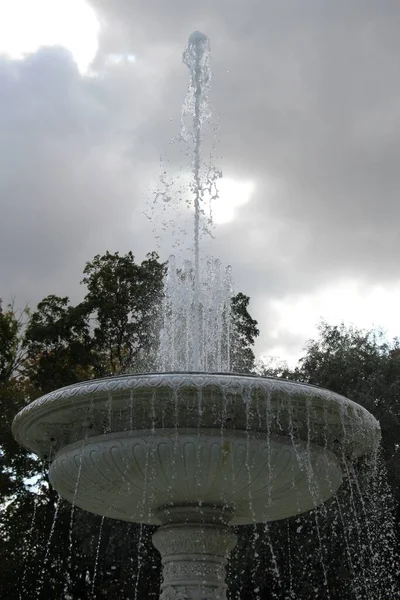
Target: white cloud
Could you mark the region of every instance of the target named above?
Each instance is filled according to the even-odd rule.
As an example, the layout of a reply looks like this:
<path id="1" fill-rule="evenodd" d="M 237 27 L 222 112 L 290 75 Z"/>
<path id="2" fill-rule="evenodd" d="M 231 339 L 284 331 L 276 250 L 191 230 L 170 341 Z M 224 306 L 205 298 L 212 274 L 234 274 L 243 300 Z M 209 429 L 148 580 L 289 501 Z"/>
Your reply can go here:
<path id="1" fill-rule="evenodd" d="M 0 52 L 14 59 L 21 59 L 27 54 L 33 53 L 42 46 L 62 46 L 70 51 L 81 72 L 86 72 L 98 49 L 98 37 L 100 29 L 100 23 L 93 8 L 84 0 L 3 0 L 0 4 Z"/>
<path id="2" fill-rule="evenodd" d="M 292 295 L 281 300 L 274 300 L 269 303 L 269 310 L 273 310 L 274 324 L 268 334 L 270 346 L 267 354 L 287 359 L 293 365 L 299 358 L 305 345 L 306 341 L 317 334 L 316 326 L 322 319 L 330 324 L 340 324 L 351 325 L 364 329 L 379 328 L 383 330 L 390 339 L 397 336 L 400 330 L 400 314 L 398 309 L 400 296 L 400 284 L 383 287 L 382 285 L 367 285 L 351 280 L 332 284 L 309 294 L 297 295 Z M 281 344 L 285 339 L 288 344 Z"/>
<path id="3" fill-rule="evenodd" d="M 257 185 L 252 181 L 247 181 L 224 176 L 217 184 L 219 197 L 213 201 L 212 208 L 212 212 L 213 222 L 218 225 L 228 223 L 234 220 L 239 214 L 242 207 L 250 201 Z"/>

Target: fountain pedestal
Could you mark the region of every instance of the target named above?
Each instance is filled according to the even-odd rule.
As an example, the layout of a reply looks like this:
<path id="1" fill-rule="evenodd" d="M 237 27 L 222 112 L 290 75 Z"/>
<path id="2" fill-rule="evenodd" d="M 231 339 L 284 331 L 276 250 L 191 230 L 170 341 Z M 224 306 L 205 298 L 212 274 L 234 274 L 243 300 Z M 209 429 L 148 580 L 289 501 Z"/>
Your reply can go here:
<path id="1" fill-rule="evenodd" d="M 227 558 L 231 550 L 235 547 L 237 538 L 234 532 L 227 526 L 226 521 L 232 515 L 227 515 L 221 510 L 205 507 L 173 507 L 162 512 L 160 517 L 164 525 L 159 528 L 153 536 L 153 543 L 162 556 L 163 578 L 160 600 L 226 600 L 226 594 L 227 586 L 225 582 Z"/>

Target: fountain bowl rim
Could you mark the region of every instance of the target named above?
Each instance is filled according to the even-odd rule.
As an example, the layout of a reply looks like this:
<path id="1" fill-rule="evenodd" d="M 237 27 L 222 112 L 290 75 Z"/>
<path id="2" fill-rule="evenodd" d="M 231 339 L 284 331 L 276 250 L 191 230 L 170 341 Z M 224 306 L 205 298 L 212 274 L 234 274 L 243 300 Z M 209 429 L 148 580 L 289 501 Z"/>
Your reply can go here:
<path id="1" fill-rule="evenodd" d="M 38 400 L 63 391 L 97 383 L 140 378 L 174 376 L 223 377 L 234 379 L 268 381 L 280 384 L 287 384 L 303 388 L 310 388 L 323 393 L 326 393 L 337 399 L 341 398 L 346 401 L 364 408 L 362 405 L 348 398 L 342 394 L 333 391 L 323 386 L 286 378 L 253 373 L 249 373 L 218 371 L 187 371 L 175 370 L 173 371 L 165 371 L 135 372 L 119 374 L 113 374 L 106 376 L 84 380 L 65 385 L 39 396 L 26 406 L 29 406 Z"/>
<path id="2" fill-rule="evenodd" d="M 116 375 L 74 383 L 55 390 L 39 397 L 21 409 L 12 422 L 12 432 L 16 441 L 25 447 L 31 449 L 31 445 L 26 438 L 26 427 L 34 422 L 45 421 L 49 412 L 74 409 L 88 397 L 105 399 L 111 395 L 115 397 L 127 393 L 131 394 L 141 390 L 199 389 L 203 390 L 219 388 L 221 395 L 227 393 L 236 396 L 249 392 L 269 394 L 282 394 L 292 401 L 300 397 L 305 398 L 305 403 L 311 401 L 322 407 L 331 406 L 336 413 L 348 411 L 360 418 L 374 441 L 372 446 L 376 447 L 381 436 L 379 423 L 371 413 L 361 405 L 335 392 L 313 385 L 281 378 L 262 376 L 255 374 L 171 371 L 172 372 L 139 373 Z"/>

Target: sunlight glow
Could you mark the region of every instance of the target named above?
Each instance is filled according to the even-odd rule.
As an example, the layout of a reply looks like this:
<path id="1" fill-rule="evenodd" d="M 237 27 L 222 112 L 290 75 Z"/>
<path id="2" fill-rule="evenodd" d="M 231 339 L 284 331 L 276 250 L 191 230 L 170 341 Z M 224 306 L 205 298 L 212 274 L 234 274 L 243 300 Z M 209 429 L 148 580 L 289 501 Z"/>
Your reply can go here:
<path id="1" fill-rule="evenodd" d="M 105 61 L 105 66 L 117 66 L 130 64 L 134 64 L 136 61 L 136 56 L 132 54 L 116 53 L 111 53 L 106 56 Z"/>
<path id="2" fill-rule="evenodd" d="M 225 224 L 232 221 L 237 217 L 238 209 L 250 201 L 256 187 L 254 182 L 234 179 L 227 177 L 223 177 L 217 184 L 219 193 L 219 197 L 212 202 L 212 216 L 214 224 Z"/>
<path id="3" fill-rule="evenodd" d="M 95 56 L 98 48 L 98 37 L 100 30 L 100 23 L 93 8 L 84 0 L 0 0 L 0 54 L 4 54 L 13 59 L 22 59 L 28 54 L 33 53 L 43 46 L 62 46 L 70 51 L 81 73 L 85 73 Z"/>

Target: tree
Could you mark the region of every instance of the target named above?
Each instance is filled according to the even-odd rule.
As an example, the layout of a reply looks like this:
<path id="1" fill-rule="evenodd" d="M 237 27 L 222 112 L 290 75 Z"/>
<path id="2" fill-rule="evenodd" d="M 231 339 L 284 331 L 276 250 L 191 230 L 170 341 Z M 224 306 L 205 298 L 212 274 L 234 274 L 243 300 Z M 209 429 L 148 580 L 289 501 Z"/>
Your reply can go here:
<path id="1" fill-rule="evenodd" d="M 157 317 L 162 294 L 162 288 L 166 265 L 160 262 L 157 253 L 148 254 L 146 258 L 140 265 L 135 263 L 133 254 L 129 252 L 124 256 L 120 256 L 118 252 L 112 254 L 108 252 L 102 256 L 98 255 L 85 265 L 83 282 L 88 290 L 83 303 L 94 323 L 92 331 L 96 347 L 105 357 L 104 370 L 109 374 L 124 373 L 131 369 L 136 371 L 151 367 L 145 363 L 155 352 L 157 341 Z"/>
<path id="2" fill-rule="evenodd" d="M 158 339 L 158 310 L 163 291 L 163 278 L 166 266 L 155 253 L 150 253 L 142 263 L 137 264 L 131 252 L 124 255 L 107 253 L 86 263 L 82 284 L 86 286 L 85 298 L 74 307 L 67 298 L 49 294 L 22 323 L 12 307 L 0 314 L 0 446 L 1 476 L 0 503 L 3 507 L 0 517 L 0 534 L 4 543 L 0 549 L 0 597 L 14 600 L 34 595 L 44 598 L 70 597 L 74 599 L 115 598 L 127 597 L 136 583 L 138 568 L 141 576 L 137 582 L 137 598 L 158 598 L 159 557 L 149 541 L 152 528 L 100 518 L 75 508 L 71 516 L 71 506 L 60 499 L 49 483 L 47 476 L 48 466 L 17 445 L 11 434 L 11 422 L 16 413 L 27 403 L 36 397 L 57 388 L 86 379 L 153 368 Z M 232 300 L 232 312 L 238 333 L 235 350 L 235 359 L 240 368 L 251 370 L 254 358 L 251 348 L 258 331 L 248 312 L 249 299 L 242 294 Z M 20 589 L 9 576 L 11 572 L 19 575 Z M 241 344 L 244 352 L 242 362 L 238 363 Z M 143 555 L 138 556 L 137 548 L 140 543 Z"/>
<path id="3" fill-rule="evenodd" d="M 0 298 L 0 382 L 7 382 L 14 375 L 21 365 L 24 357 L 23 337 L 22 332 L 25 321 L 29 317 L 29 312 L 27 308 L 18 314 L 15 311 L 13 304 L 9 304 L 4 312 L 2 307 L 2 303 Z"/>
<path id="4" fill-rule="evenodd" d="M 39 303 L 36 310 L 31 316 L 26 329 L 24 343 L 27 349 L 27 359 L 25 365 L 25 374 L 40 393 L 46 393 L 59 387 L 93 377 L 96 373 L 97 363 L 93 340 L 91 339 L 87 307 L 81 303 L 75 307 L 70 305 L 68 298 L 49 295 Z"/>
<path id="5" fill-rule="evenodd" d="M 233 326 L 233 341 L 231 353 L 231 370 L 240 373 L 248 373 L 253 371 L 255 359 L 253 348 L 256 338 L 259 334 L 257 323 L 250 315 L 248 311 L 248 307 L 250 302 L 250 298 L 242 293 L 239 293 L 231 299 L 231 306 Z"/>
<path id="6" fill-rule="evenodd" d="M 398 339 L 388 342 L 380 331 L 366 331 L 351 327 L 347 328 L 343 325 L 335 326 L 322 322 L 319 327 L 319 338 L 308 343 L 305 354 L 296 369 L 291 373 L 285 373 L 291 378 L 328 388 L 351 399 L 367 408 L 380 422 L 382 433 L 382 446 L 394 495 L 400 502 L 400 473 L 397 466 L 400 456 L 399 436 L 400 432 L 400 351 Z"/>
<path id="7" fill-rule="evenodd" d="M 68 592 L 72 598 L 102 597 L 101 590 L 110 598 L 120 598 L 123 586 L 117 575 L 119 569 L 134 576 L 137 559 L 138 526 L 105 520 L 102 529 L 108 549 L 107 553 L 99 555 L 96 566 L 95 561 L 99 540 L 99 518 L 76 508 L 71 518 L 71 506 L 58 498 L 47 478 L 47 466 L 17 445 L 11 434 L 11 420 L 27 401 L 56 388 L 90 378 L 140 369 L 139 361 L 154 345 L 155 328 L 154 321 L 157 299 L 162 290 L 163 265 L 155 254 L 150 255 L 140 264 L 136 264 L 131 253 L 124 256 L 107 253 L 86 264 L 84 282 L 88 289 L 84 301 L 73 307 L 68 298 L 51 295 L 43 299 L 29 318 L 25 328 L 20 327 L 12 310 L 0 315 L 0 363 L 2 380 L 7 380 L 0 393 L 3 436 L 1 449 L 2 473 L 0 530 L 4 542 L 0 556 L 0 588 L 8 599 L 19 598 L 19 592 L 31 595 L 36 587 L 42 597 L 57 597 Z M 23 574 L 20 591 L 7 577 L 10 571 Z M 17 364 L 20 368 L 15 381 L 9 380 Z M 128 580 L 124 582 L 127 593 L 133 582 Z M 141 580 L 137 585 L 140 594 L 144 584 Z M 19 351 L 20 346 L 25 358 L 20 361 Z M 72 554 L 70 546 L 71 534 L 74 541 Z M 158 558 L 152 550 L 153 561 Z M 151 569 L 151 560 L 145 563 Z M 96 570 L 96 581 L 92 580 Z"/>
<path id="8" fill-rule="evenodd" d="M 0 486 L 1 494 L 0 503 L 9 497 L 15 496 L 21 493 L 23 478 L 32 476 L 35 471 L 36 462 L 16 443 L 11 434 L 11 423 L 17 411 L 23 407 L 26 401 L 24 397 L 29 396 L 30 388 L 27 381 L 19 375 L 24 355 L 23 335 L 24 319 L 28 314 L 26 310 L 18 315 L 11 304 L 3 311 L 0 301 L 0 400 L 2 409 L 0 413 Z"/>
<path id="9" fill-rule="evenodd" d="M 11 424 L 15 415 L 26 403 L 34 393 L 29 382 L 21 373 L 23 367 L 25 352 L 23 333 L 25 318 L 29 318 L 29 312 L 25 310 L 18 314 L 12 305 L 3 310 L 0 304 L 0 470 L 0 536 L 2 540 L 0 547 L 0 598 L 12 598 L 12 579 L 9 573 L 18 573 L 22 576 L 28 564 L 28 553 L 23 543 L 26 539 L 26 533 L 30 531 L 32 518 L 33 498 L 30 482 L 41 478 L 41 464 L 34 456 L 16 443 L 11 432 Z"/>

